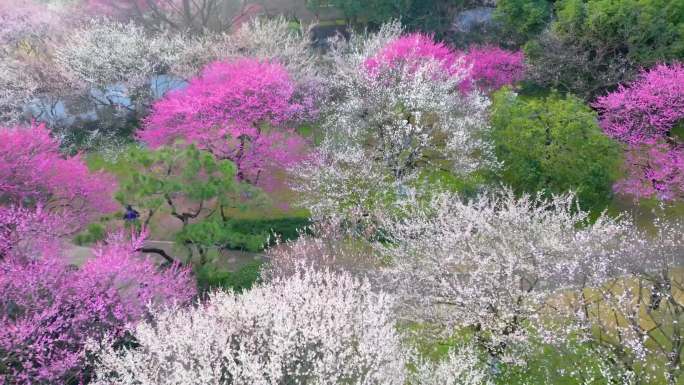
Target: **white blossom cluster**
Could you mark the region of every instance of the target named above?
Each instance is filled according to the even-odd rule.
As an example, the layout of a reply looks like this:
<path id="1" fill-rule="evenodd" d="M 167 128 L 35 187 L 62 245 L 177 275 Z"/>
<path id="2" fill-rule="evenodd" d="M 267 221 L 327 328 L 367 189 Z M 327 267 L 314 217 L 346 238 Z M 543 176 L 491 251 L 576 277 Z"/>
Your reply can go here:
<path id="1" fill-rule="evenodd" d="M 285 66 L 288 70 L 298 81 L 314 79 L 318 79 L 320 70 L 319 56 L 311 49 L 310 30 L 292 26 L 283 16 L 274 18 L 255 18 L 243 24 L 234 32 L 222 35 L 219 41 L 212 47 L 217 58 L 253 57 L 264 60 L 274 60 Z"/>
<path id="2" fill-rule="evenodd" d="M 293 187 L 302 193 L 302 203 L 311 209 L 314 218 L 320 219 L 335 214 L 351 217 L 365 215 L 409 191 L 426 172 L 443 171 L 464 177 L 481 168 L 497 168 L 497 164 L 491 143 L 487 139 L 488 126 L 486 112 L 489 102 L 487 98 L 476 93 L 464 95 L 457 91 L 459 76 L 439 76 L 435 62 L 428 62 L 416 68 L 400 67 L 377 74 L 370 74 L 363 65 L 362 55 L 371 55 L 370 50 L 380 48 L 382 43 L 398 32 L 396 26 L 390 25 L 361 43 L 350 43 L 346 50 L 339 48 L 332 54 L 337 70 L 333 76 L 335 99 L 323 109 L 322 138 L 315 155 L 292 171 L 296 180 Z"/>
<path id="3" fill-rule="evenodd" d="M 61 71 L 68 75 L 75 84 L 83 84 L 101 89 L 114 85 L 123 85 L 132 93 L 148 84 L 153 75 L 173 73 L 174 69 L 179 72 L 197 72 L 195 65 L 203 65 L 206 60 L 197 57 L 203 49 L 204 40 L 180 35 L 160 34 L 151 34 L 142 27 L 133 23 L 126 23 L 104 20 L 93 20 L 88 24 L 73 31 L 66 37 L 64 44 L 56 49 L 55 60 Z"/>
<path id="4" fill-rule="evenodd" d="M 33 99 L 39 87 L 39 85 L 29 73 L 22 71 L 22 66 L 17 62 L 9 58 L 0 61 L 0 123 L 7 124 L 14 124 L 21 120 L 23 113 L 24 106 Z"/>
<path id="5" fill-rule="evenodd" d="M 116 350 L 111 346 L 93 346 L 100 352 L 95 384 L 177 385 L 238 384 L 330 384 L 403 385 L 405 380 L 405 358 L 392 316 L 393 298 L 385 293 L 372 291 L 369 281 L 357 279 L 348 274 L 317 270 L 301 265 L 293 276 L 278 278 L 242 294 L 219 292 L 212 294 L 206 303 L 192 309 L 173 309 L 155 312 L 154 321 L 138 325 L 132 333 L 139 346 L 130 349 Z"/>
<path id="6" fill-rule="evenodd" d="M 493 356 L 515 362 L 520 359 L 519 352 L 511 355 L 510 350 L 525 346 L 528 339 L 526 322 L 539 320 L 540 310 L 551 293 L 560 289 L 578 286 L 578 280 L 590 275 L 603 278 L 617 273 L 614 269 L 621 243 L 633 236 L 631 224 L 602 216 L 592 223 L 588 219 L 588 214 L 575 206 L 573 195 L 556 196 L 548 200 L 538 196 L 516 197 L 511 191 L 487 194 L 466 202 L 454 194 L 437 193 L 427 205 L 407 200 L 402 214 L 382 217 L 382 227 L 391 241 L 377 244 L 378 249 L 392 258 L 392 266 L 385 274 L 386 279 L 401 295 L 404 315 L 415 320 L 444 326 L 446 331 L 461 327 L 472 327 L 486 339 L 481 342 Z"/>
<path id="7" fill-rule="evenodd" d="M 586 275 L 592 278 L 575 292 L 566 295 L 564 302 L 555 304 L 551 310 L 557 315 L 554 326 L 557 333 L 568 334 L 596 343 L 611 357 L 625 383 L 652 383 L 664 372 L 669 381 L 675 381 L 682 373 L 682 342 L 684 338 L 684 329 L 680 326 L 684 320 L 684 276 L 681 271 L 684 264 L 684 224 L 680 222 L 671 222 L 661 219 L 655 219 L 655 234 L 636 233 L 620 246 L 619 260 L 614 261 L 622 273 L 619 277 L 605 275 L 595 270 Z M 658 357 L 665 365 L 657 366 L 654 357 Z M 636 373 L 637 366 L 643 368 Z"/>
<path id="8" fill-rule="evenodd" d="M 468 344 L 462 346 L 452 347 L 445 358 L 436 362 L 425 360 L 419 357 L 415 359 L 415 370 L 410 372 L 409 377 L 409 383 L 413 384 L 428 385 L 493 385 L 494 383 L 491 378 L 491 371 L 483 360 L 478 357 L 479 353 L 474 345 Z"/>
<path id="9" fill-rule="evenodd" d="M 505 190 L 467 200 L 450 193 L 437 193 L 426 196 L 408 196 L 398 201 L 397 210 L 376 214 L 377 225 L 386 237 L 369 249 L 367 239 L 343 228 L 337 220 L 316 223 L 311 234 L 272 250 L 270 256 L 274 276 L 291 274 L 289 267 L 302 260 L 367 276 L 376 288 L 398 295 L 397 317 L 400 324 L 408 322 L 426 326 L 427 337 L 448 337 L 464 327 L 473 332 L 475 345 L 494 363 L 521 365 L 544 344 L 551 344 L 566 353 L 581 357 L 591 353 L 596 362 L 559 373 L 587 384 L 603 381 L 628 384 L 651 383 L 661 376 L 676 378 L 681 375 L 681 343 L 684 330 L 679 326 L 684 320 L 684 283 L 681 270 L 684 263 L 684 225 L 656 219 L 656 233 L 641 230 L 629 218 L 593 217 L 578 207 L 572 194 L 551 197 L 535 196 L 516 197 L 511 191 Z M 482 359 L 470 354 L 457 359 L 451 357 L 439 363 L 414 360 L 416 371 L 410 372 L 410 383 L 448 383 L 471 376 L 480 379 L 462 383 L 487 383 L 490 373 L 482 367 Z M 451 375 L 451 382 L 441 379 L 440 375 Z"/>

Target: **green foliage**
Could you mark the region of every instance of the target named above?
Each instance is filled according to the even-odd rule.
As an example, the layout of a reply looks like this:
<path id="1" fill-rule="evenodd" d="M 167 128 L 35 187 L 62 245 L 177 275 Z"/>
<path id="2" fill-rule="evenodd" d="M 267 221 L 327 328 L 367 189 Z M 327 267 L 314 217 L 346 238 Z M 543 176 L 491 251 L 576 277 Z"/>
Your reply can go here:
<path id="1" fill-rule="evenodd" d="M 176 242 L 180 244 L 193 244 L 201 248 L 205 249 L 213 247 L 245 250 L 246 251 L 255 252 L 263 250 L 265 242 L 268 238 L 268 233 L 246 234 L 233 231 L 229 223 L 214 219 L 208 219 L 200 222 L 189 224 L 176 234 Z"/>
<path id="2" fill-rule="evenodd" d="M 232 290 L 238 292 L 242 292 L 251 289 L 253 285 L 257 282 L 260 276 L 260 270 L 263 263 L 259 261 L 254 261 L 243 266 L 235 272 L 223 271 L 211 265 L 206 265 L 201 267 L 196 270 L 196 275 L 199 289 L 204 292 L 214 289 Z"/>
<path id="3" fill-rule="evenodd" d="M 412 2 L 411 0 L 307 0 L 307 7 L 314 12 L 326 7 L 332 6 L 340 10 L 346 19 L 354 24 L 366 22 L 378 25 L 383 23 L 392 19 L 397 19 L 401 16 L 407 14 Z"/>
<path id="4" fill-rule="evenodd" d="M 233 205 L 247 188 L 235 181 L 236 168 L 233 163 L 227 160 L 218 160 L 210 153 L 197 149 L 193 144 L 184 148 L 164 147 L 153 151 L 148 149 L 132 148 L 121 161 L 129 166 L 127 175 L 120 182 L 120 188 L 115 197 L 121 204 L 130 204 L 145 211 L 146 221 L 164 205 L 168 205 L 173 215 L 187 225 L 190 218 L 196 218 L 209 203 L 223 205 Z M 182 212 L 180 204 L 184 207 L 194 206 L 192 210 Z"/>
<path id="5" fill-rule="evenodd" d="M 265 247 L 273 244 L 277 237 L 284 241 L 296 239 L 299 235 L 299 231 L 310 224 L 308 218 L 300 217 L 284 217 L 286 218 L 260 219 L 233 219 L 225 221 L 211 219 L 188 225 L 178 233 L 176 239 L 178 243 L 190 243 L 205 247 L 215 247 L 253 252 L 263 251 Z"/>
<path id="6" fill-rule="evenodd" d="M 452 31 L 455 15 L 463 8 L 466 3 L 464 0 L 413 0 L 407 12 L 402 15 L 401 20 L 408 30 L 415 30 L 424 32 L 434 34 L 436 39 L 441 40 L 447 37 L 447 35 L 453 35 Z"/>
<path id="7" fill-rule="evenodd" d="M 640 68 L 651 66 L 656 63 L 684 58 L 684 2 L 668 0 L 561 0 L 556 3 L 555 19 L 548 30 L 529 42 L 524 49 L 531 67 L 528 76 L 543 85 L 568 91 L 590 100 L 620 83 L 631 80 Z"/>
<path id="8" fill-rule="evenodd" d="M 510 39 L 517 43 L 522 44 L 540 33 L 550 21 L 552 13 L 552 4 L 547 0 L 499 0 L 496 5 L 495 18 L 502 25 L 503 31 Z"/>
<path id="9" fill-rule="evenodd" d="M 86 229 L 75 236 L 73 240 L 75 244 L 80 246 L 89 245 L 102 241 L 106 238 L 106 229 L 102 224 L 98 223 L 90 223 Z"/>
<path id="10" fill-rule="evenodd" d="M 340 11 L 347 21 L 357 25 L 366 24 L 372 27 L 399 18 L 408 30 L 421 31 L 432 34 L 439 39 L 444 39 L 453 26 L 454 16 L 468 4 L 465 0 L 307 0 L 307 6 L 311 11 L 316 12 L 331 6 Z"/>
<path id="11" fill-rule="evenodd" d="M 520 365 L 502 364 L 498 365 L 499 372 L 496 383 L 508 385 L 519 384 L 546 384 L 569 385 L 592 384 L 613 384 L 622 379 L 620 371 L 607 364 L 608 355 L 601 354 L 588 343 L 581 343 L 572 341 L 558 346 L 554 346 L 537 342 L 532 346 L 527 365 Z"/>
<path id="12" fill-rule="evenodd" d="M 304 217 L 285 217 L 281 218 L 244 219 L 236 219 L 229 221 L 229 225 L 234 232 L 244 234 L 266 234 L 278 236 L 281 241 L 295 240 L 300 235 L 300 231 L 311 224 L 308 218 Z M 271 236 L 271 241 L 274 241 L 273 236 Z M 263 240 L 265 244 L 266 239 Z"/>
<path id="13" fill-rule="evenodd" d="M 562 0 L 558 2 L 557 20 L 552 27 L 561 38 L 575 41 L 589 49 L 602 50 L 609 49 L 616 53 L 622 52 L 637 64 L 648 65 L 664 59 L 680 57 L 684 55 L 684 2 L 668 0 Z"/>
<path id="14" fill-rule="evenodd" d="M 603 210 L 611 200 L 611 187 L 621 164 L 618 145 L 605 136 L 598 126 L 595 113 L 574 96 L 562 97 L 555 93 L 545 98 L 523 98 L 506 89 L 496 92 L 493 98 L 492 124 L 496 155 L 503 164 L 501 180 L 518 192 L 546 191 L 550 193 L 559 193 L 570 190 L 576 191 L 582 207 L 593 210 Z"/>

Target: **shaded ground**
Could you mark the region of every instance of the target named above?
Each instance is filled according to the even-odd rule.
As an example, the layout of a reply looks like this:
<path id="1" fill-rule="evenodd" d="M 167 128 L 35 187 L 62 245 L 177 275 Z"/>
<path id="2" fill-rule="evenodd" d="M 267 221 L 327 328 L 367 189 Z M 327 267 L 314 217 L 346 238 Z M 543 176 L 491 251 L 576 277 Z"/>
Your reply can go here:
<path id="1" fill-rule="evenodd" d="M 216 250 L 218 254 L 214 262 L 217 268 L 226 271 L 234 272 L 243 266 L 253 261 L 260 261 L 264 259 L 263 253 L 253 253 L 236 250 Z M 92 247 L 80 246 L 70 244 L 66 249 L 65 253 L 70 262 L 78 266 L 82 265 L 86 260 L 93 257 L 93 251 Z M 187 258 L 187 251 L 178 249 L 173 242 L 167 241 L 151 241 L 145 242 L 145 247 L 158 248 L 163 250 L 169 255 L 184 262 Z M 160 261 L 163 259 L 156 254 L 145 254 Z"/>

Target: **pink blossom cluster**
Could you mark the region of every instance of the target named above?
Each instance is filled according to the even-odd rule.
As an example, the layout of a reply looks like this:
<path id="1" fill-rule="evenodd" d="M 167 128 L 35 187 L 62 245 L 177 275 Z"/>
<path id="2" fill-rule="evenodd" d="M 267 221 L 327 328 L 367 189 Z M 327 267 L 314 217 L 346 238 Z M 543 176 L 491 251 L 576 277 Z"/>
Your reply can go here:
<path id="1" fill-rule="evenodd" d="M 241 59 L 235 61 L 215 62 L 207 66 L 199 77 L 192 79 L 186 88 L 172 92 L 153 106 L 151 114 L 145 122 L 145 129 L 139 133 L 139 138 L 154 148 L 180 140 L 195 144 L 222 159 L 229 159 L 236 164 L 238 180 L 261 185 L 264 181 L 264 173 L 272 167 L 288 166 L 300 160 L 305 152 L 306 141 L 289 126 L 294 122 L 310 119 L 315 115 L 314 100 L 300 93 L 284 66 L 277 63 L 252 59 Z"/>
<path id="2" fill-rule="evenodd" d="M 40 206 L 33 209 L 14 206 L 0 206 L 0 259 L 13 256 L 19 258 L 24 255 L 37 254 L 48 254 L 57 252 L 61 247 L 59 237 L 70 231 L 69 226 L 65 223 L 64 216 L 57 216 L 45 210 Z"/>
<path id="3" fill-rule="evenodd" d="M 96 250 L 95 257 L 79 269 L 69 266 L 59 254 L 12 256 L 0 260 L 0 361 L 4 363 L 0 371 L 0 383 L 24 384 L 47 383 L 84 383 L 89 372 L 85 346 L 88 339 L 100 340 L 106 338 L 120 342 L 124 340 L 128 329 L 148 312 L 147 304 L 188 303 L 195 294 L 195 287 L 189 270 L 175 266 L 160 272 L 152 260 L 138 258 L 135 251 L 141 246 L 143 240 L 140 236 L 127 240 L 120 234 L 107 240 L 108 244 Z"/>
<path id="4" fill-rule="evenodd" d="M 669 65 L 658 65 L 652 69 L 641 73 L 637 79 L 628 86 L 620 85 L 616 91 L 599 98 L 594 105 L 601 115 L 600 124 L 604 131 L 612 137 L 629 144 L 642 144 L 649 140 L 659 139 L 667 135 L 674 126 L 684 118 L 684 64 L 680 63 Z"/>
<path id="5" fill-rule="evenodd" d="M 456 74 L 460 69 L 459 55 L 448 47 L 443 43 L 434 41 L 432 37 L 421 33 L 412 33 L 414 34 L 403 35 L 391 41 L 386 45 L 375 55 L 366 59 L 363 64 L 366 70 L 372 74 L 380 72 L 388 68 L 405 67 L 409 67 L 409 70 L 415 70 L 419 67 L 429 62 L 437 62 L 442 70 L 446 73 L 450 75 Z"/>
<path id="6" fill-rule="evenodd" d="M 616 191 L 642 198 L 655 197 L 664 201 L 678 200 L 684 198 L 684 142 L 671 131 L 684 121 L 684 64 L 675 63 L 671 65 L 662 64 L 641 73 L 635 81 L 627 86 L 621 84 L 615 92 L 599 98 L 593 106 L 600 112 L 600 124 L 606 134 L 628 145 L 626 157 L 627 178 L 615 185 Z"/>
<path id="7" fill-rule="evenodd" d="M 50 136 L 48 129 L 43 125 L 34 125 L 30 127 L 18 127 L 0 128 L 0 201 L 16 205 L 41 204 L 49 209 L 70 214 L 82 221 L 87 222 L 93 214 L 110 212 L 116 209 L 112 196 L 116 188 L 115 180 L 112 176 L 98 172 L 90 172 L 86 164 L 80 156 L 66 157 L 61 154 L 58 142 Z"/>
<path id="8" fill-rule="evenodd" d="M 639 145 L 633 145 L 628 148 L 625 159 L 627 175 L 625 179 L 621 180 L 614 186 L 616 191 L 639 198 L 655 197 L 663 201 L 671 201 L 684 198 L 684 145 L 673 145 L 662 140 L 658 141 L 652 140 Z"/>
<path id="9" fill-rule="evenodd" d="M 472 48 L 466 53 L 454 51 L 443 43 L 434 41 L 432 37 L 419 33 L 414 33 L 401 36 L 391 41 L 375 55 L 366 59 L 363 64 L 367 72 L 371 74 L 376 74 L 385 70 L 403 67 L 412 72 L 418 68 L 428 63 L 437 63 L 440 70 L 448 76 L 464 76 L 459 85 L 460 91 L 467 93 L 476 88 L 486 93 L 494 91 L 506 85 L 512 85 L 524 79 L 524 56 L 521 51 L 511 52 L 492 46 L 485 46 Z"/>
<path id="10" fill-rule="evenodd" d="M 462 92 L 468 92 L 474 88 L 478 88 L 484 92 L 489 93 L 498 90 L 504 86 L 516 84 L 524 79 L 524 56 L 522 51 L 511 52 L 492 46 L 483 46 L 469 49 L 464 56 L 465 65 L 469 68 L 469 75 L 461 83 L 459 87 Z"/>

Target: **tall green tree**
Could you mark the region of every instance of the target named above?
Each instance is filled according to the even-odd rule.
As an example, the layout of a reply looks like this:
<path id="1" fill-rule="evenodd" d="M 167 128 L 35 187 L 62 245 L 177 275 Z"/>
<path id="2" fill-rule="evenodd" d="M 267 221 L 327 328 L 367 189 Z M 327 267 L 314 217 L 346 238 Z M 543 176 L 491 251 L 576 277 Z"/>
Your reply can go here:
<path id="1" fill-rule="evenodd" d="M 564 97 L 554 93 L 544 98 L 522 98 L 509 90 L 505 89 L 493 94 L 492 133 L 497 158 L 504 163 L 500 175 L 502 182 L 510 186 L 517 192 L 528 192 L 545 191 L 549 193 L 559 193 L 571 190 L 577 192 L 580 203 L 584 208 L 599 211 L 605 208 L 612 196 L 612 183 L 616 179 L 620 164 L 620 150 L 618 145 L 602 133 L 598 125 L 596 114 L 578 98 L 569 95 Z"/>
<path id="2" fill-rule="evenodd" d="M 499 0 L 496 5 L 495 18 L 501 25 L 502 31 L 510 42 L 520 44 L 524 43 L 541 33 L 551 20 L 552 13 L 553 9 L 552 2 L 548 0 Z"/>
<path id="3" fill-rule="evenodd" d="M 200 266 L 207 262 L 206 253 L 209 248 L 215 246 L 224 246 L 231 208 L 242 208 L 261 203 L 266 199 L 256 187 L 237 181 L 235 164 L 228 160 L 219 160 L 210 153 L 199 149 L 193 145 L 185 147 L 161 147 L 155 150 L 134 147 L 121 159 L 121 163 L 127 167 L 128 171 L 123 177 L 116 199 L 123 204 L 129 204 L 143 211 L 143 223 L 148 226 L 153 216 L 160 212 L 168 213 L 179 221 L 183 227 L 175 235 L 178 242 L 188 248 L 189 258 L 192 254 L 193 245 L 200 254 Z"/>
<path id="4" fill-rule="evenodd" d="M 589 100 L 622 82 L 631 80 L 641 68 L 648 67 L 660 62 L 684 58 L 684 2 L 669 0 L 561 0 L 556 3 L 555 21 L 536 39 L 530 42 L 526 48 L 527 57 L 531 66 L 530 76 L 538 83 L 574 93 Z"/>
<path id="5" fill-rule="evenodd" d="M 143 217 L 147 225 L 155 213 L 164 208 L 168 209 L 171 215 L 182 223 L 183 227 L 187 226 L 191 221 L 218 211 L 235 203 L 236 197 L 246 187 L 236 181 L 235 177 L 236 169 L 233 163 L 227 160 L 217 160 L 212 154 L 198 149 L 193 145 L 184 148 L 164 147 L 154 150 L 133 148 L 125 156 L 123 162 L 130 167 L 130 172 L 124 179 L 115 198 L 123 204 L 129 204 L 145 210 Z"/>

